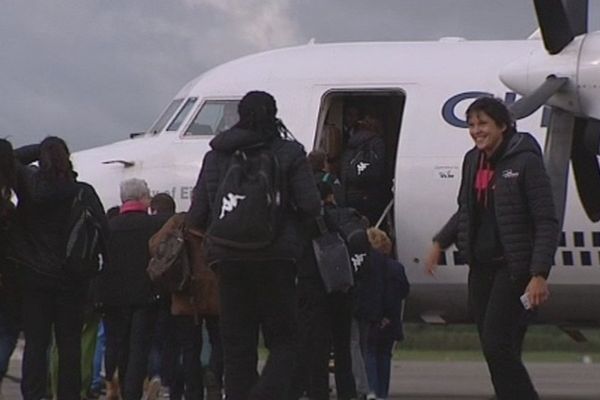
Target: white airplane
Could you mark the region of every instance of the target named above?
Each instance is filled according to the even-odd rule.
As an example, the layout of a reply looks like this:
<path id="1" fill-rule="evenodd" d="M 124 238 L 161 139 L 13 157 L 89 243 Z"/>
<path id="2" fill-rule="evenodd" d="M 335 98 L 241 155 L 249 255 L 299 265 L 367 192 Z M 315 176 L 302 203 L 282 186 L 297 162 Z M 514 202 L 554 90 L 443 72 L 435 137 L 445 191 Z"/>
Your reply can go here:
<path id="1" fill-rule="evenodd" d="M 518 129 L 531 132 L 546 149 L 547 162 L 561 216 L 564 207 L 563 232 L 550 278 L 551 300 L 540 311 L 540 321 L 565 326 L 583 326 L 600 324 L 600 225 L 593 223 L 600 218 L 600 177 L 597 160 L 600 129 L 593 130 L 600 119 L 600 32 L 586 33 L 587 1 L 571 1 L 566 12 L 560 1 L 536 1 L 542 34 L 523 41 L 469 41 L 458 38 L 444 38 L 437 42 L 309 44 L 251 55 L 216 67 L 185 85 L 147 132 L 117 143 L 76 153 L 72 157 L 81 179 L 94 184 L 107 208 L 119 204 L 118 183 L 133 176 L 146 179 L 153 190 L 169 192 L 176 199 L 179 211 L 187 209 L 204 154 L 209 150 L 209 141 L 222 130 L 236 122 L 236 104 L 247 91 L 260 89 L 272 93 L 278 102 L 279 116 L 308 151 L 320 145 L 325 124 L 342 126 L 343 106 L 349 102 L 374 105 L 383 121 L 387 146 L 389 186 L 393 188 L 392 224 L 397 258 L 405 265 L 412 287 L 405 314 L 409 320 L 446 323 L 467 321 L 466 280 L 468 267 L 456 257 L 455 248 L 447 251 L 435 278 L 424 275 L 422 262 L 434 234 L 455 210 L 463 154 L 474 145 L 466 129 L 464 110 L 473 99 L 486 93 L 514 102 L 517 93 L 524 96 L 513 108 L 518 116 L 530 115 L 518 121 Z M 569 171 L 571 140 L 574 172 Z"/>

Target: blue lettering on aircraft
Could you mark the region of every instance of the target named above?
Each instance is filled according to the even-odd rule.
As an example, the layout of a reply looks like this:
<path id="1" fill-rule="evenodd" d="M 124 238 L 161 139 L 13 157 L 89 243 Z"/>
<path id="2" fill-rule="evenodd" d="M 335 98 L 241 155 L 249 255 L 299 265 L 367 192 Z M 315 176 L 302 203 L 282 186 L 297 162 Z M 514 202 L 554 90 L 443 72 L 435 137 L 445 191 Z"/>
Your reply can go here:
<path id="1" fill-rule="evenodd" d="M 467 128 L 468 126 L 464 116 L 458 115 L 456 111 L 458 104 L 466 100 L 472 100 L 484 96 L 493 96 L 493 93 L 478 91 L 470 91 L 459 93 L 451 97 L 443 104 L 441 112 L 444 120 L 451 125 L 458 128 Z M 550 107 L 544 107 L 542 117 L 541 126 L 545 128 L 548 124 L 551 112 Z M 515 102 L 517 96 L 515 92 L 506 92 L 504 100 L 507 105 L 509 105 Z"/>

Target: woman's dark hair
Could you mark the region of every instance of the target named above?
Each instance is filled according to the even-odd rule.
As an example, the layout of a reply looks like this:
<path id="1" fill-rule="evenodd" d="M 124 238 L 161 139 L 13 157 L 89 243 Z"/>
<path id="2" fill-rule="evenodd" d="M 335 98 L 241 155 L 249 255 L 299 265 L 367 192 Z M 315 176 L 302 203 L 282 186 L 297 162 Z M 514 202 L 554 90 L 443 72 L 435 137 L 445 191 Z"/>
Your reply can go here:
<path id="1" fill-rule="evenodd" d="M 40 145 L 40 156 L 39 160 L 40 172 L 45 176 L 52 179 L 65 180 L 74 180 L 74 175 L 69 150 L 64 140 L 60 138 L 52 136 L 44 138 Z"/>
<path id="2" fill-rule="evenodd" d="M 506 125 L 506 130 L 514 126 L 514 122 L 509 110 L 501 100 L 490 96 L 485 96 L 477 99 L 472 103 L 470 104 L 465 113 L 468 122 L 469 117 L 480 112 L 482 112 L 489 116 L 498 126 Z"/>
<path id="3" fill-rule="evenodd" d="M 16 184 L 16 176 L 15 161 L 13 153 L 13 148 L 10 142 L 5 139 L 0 139 L 0 213 L 3 213 L 5 207 L 10 200 L 12 195 L 12 191 Z"/>
<path id="4" fill-rule="evenodd" d="M 279 136 L 286 138 L 290 136 L 290 133 L 281 121 L 276 117 L 277 111 L 276 101 L 272 95 L 263 91 L 250 91 L 243 97 L 238 106 L 239 122 L 235 125 L 237 128 L 251 130 L 259 133 L 268 138 L 272 138 Z"/>

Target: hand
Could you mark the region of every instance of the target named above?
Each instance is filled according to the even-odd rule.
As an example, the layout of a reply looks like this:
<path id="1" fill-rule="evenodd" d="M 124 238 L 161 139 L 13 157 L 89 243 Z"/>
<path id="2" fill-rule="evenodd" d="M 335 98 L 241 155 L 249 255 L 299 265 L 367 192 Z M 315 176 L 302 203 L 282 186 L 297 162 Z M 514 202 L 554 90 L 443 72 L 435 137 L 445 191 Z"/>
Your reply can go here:
<path id="1" fill-rule="evenodd" d="M 390 325 L 390 320 L 386 318 L 383 318 L 380 322 L 379 328 L 382 329 L 383 329 L 387 326 Z"/>
<path id="2" fill-rule="evenodd" d="M 434 241 L 429 251 L 425 261 L 425 273 L 431 276 L 434 276 L 436 271 L 440 256 L 442 250 L 440 244 L 436 241 Z"/>
<path id="3" fill-rule="evenodd" d="M 525 291 L 528 295 L 530 303 L 534 308 L 539 306 L 546 302 L 550 295 L 546 279 L 541 276 L 535 276 L 531 278 L 531 279 Z"/>

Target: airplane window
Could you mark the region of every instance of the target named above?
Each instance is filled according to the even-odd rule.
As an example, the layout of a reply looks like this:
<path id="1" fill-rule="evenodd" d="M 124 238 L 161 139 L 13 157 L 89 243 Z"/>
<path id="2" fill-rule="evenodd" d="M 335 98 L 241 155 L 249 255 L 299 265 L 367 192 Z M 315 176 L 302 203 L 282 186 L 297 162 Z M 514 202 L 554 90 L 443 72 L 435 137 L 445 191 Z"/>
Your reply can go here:
<path id="1" fill-rule="evenodd" d="M 186 131 L 186 135 L 202 136 L 215 135 L 232 127 L 238 120 L 237 106 L 239 102 L 238 100 L 226 100 L 212 101 L 210 100 L 205 102 L 200 110 Z"/>
<path id="2" fill-rule="evenodd" d="M 156 134 L 162 131 L 165 126 L 179 107 L 183 101 L 183 99 L 176 99 L 171 102 L 167 108 L 156 122 L 151 128 L 149 132 L 153 134 Z"/>
<path id="3" fill-rule="evenodd" d="M 166 131 L 177 131 L 182 123 L 185 119 L 193 107 L 197 100 L 197 97 L 192 97 L 188 99 L 175 118 L 168 127 Z"/>

